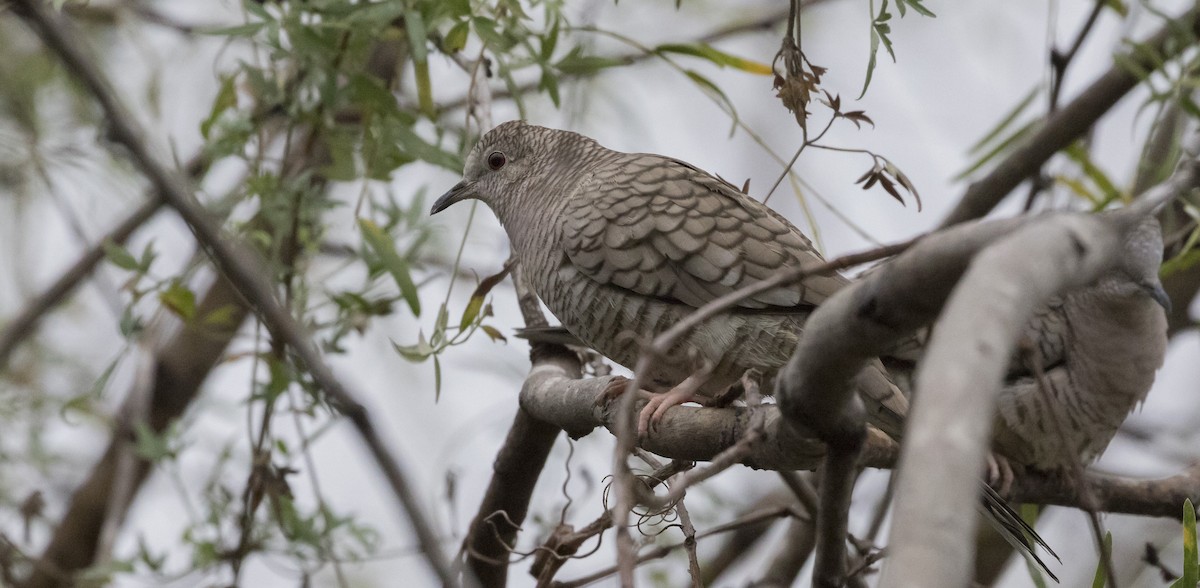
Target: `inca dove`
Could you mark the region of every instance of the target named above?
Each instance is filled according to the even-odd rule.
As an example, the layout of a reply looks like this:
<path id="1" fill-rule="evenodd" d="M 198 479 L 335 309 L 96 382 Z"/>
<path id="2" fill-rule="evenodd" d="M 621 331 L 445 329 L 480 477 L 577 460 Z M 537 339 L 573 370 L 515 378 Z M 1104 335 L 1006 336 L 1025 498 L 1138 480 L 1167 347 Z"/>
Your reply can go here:
<path id="1" fill-rule="evenodd" d="M 638 360 L 640 342 L 661 333 L 708 301 L 792 267 L 812 267 L 824 261 L 804 236 L 784 218 L 725 182 L 683 162 L 658 155 L 615 152 L 582 135 L 515 122 L 504 123 L 486 134 L 467 157 L 464 179 L 432 205 L 433 214 L 462 199 L 477 198 L 490 206 L 506 230 L 533 290 L 569 331 L 593 349 L 630 369 Z M 796 344 L 798 331 L 811 310 L 847 282 L 839 275 L 810 277 L 800 282 L 764 291 L 696 328 L 670 351 L 671 360 L 656 362 L 646 380 L 653 391 L 670 393 L 651 402 L 640 418 L 642 431 L 674 403 L 719 396 L 752 367 L 769 377 L 787 362 Z M 896 435 L 908 403 L 875 363 L 858 380 L 878 427 Z"/>
<path id="2" fill-rule="evenodd" d="M 1022 337 L 1031 353 L 1019 354 L 999 398 L 996 446 L 1000 453 L 1019 463 L 1041 469 L 1065 469 L 1076 463 L 1092 461 L 1102 453 L 1128 414 L 1144 399 L 1163 360 L 1167 342 L 1165 309 L 1170 305 L 1158 277 L 1163 248 L 1159 223 L 1149 216 L 1127 235 L 1122 255 L 1117 266 L 1091 286 L 1069 292 L 1038 313 Z M 1041 391 L 1037 371 L 1047 390 Z"/>

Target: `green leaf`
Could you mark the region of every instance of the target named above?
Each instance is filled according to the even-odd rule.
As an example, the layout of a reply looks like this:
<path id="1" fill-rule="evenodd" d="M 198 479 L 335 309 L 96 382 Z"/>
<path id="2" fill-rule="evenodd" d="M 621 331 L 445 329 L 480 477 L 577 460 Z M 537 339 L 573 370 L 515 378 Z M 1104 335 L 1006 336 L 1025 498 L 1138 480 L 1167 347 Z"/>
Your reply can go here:
<path id="1" fill-rule="evenodd" d="M 373 222 L 367 219 L 359 219 L 359 224 L 365 243 L 380 259 L 384 267 L 392 276 L 405 300 L 415 316 L 420 316 L 420 301 L 416 287 L 411 277 L 408 263 L 396 253 L 394 244 L 389 236 Z"/>
<path id="2" fill-rule="evenodd" d="M 592 73 L 601 69 L 626 65 L 630 63 L 629 58 L 618 58 L 584 55 L 582 46 L 577 46 L 565 56 L 554 64 L 554 68 L 563 74 L 572 75 L 579 75 Z"/>
<path id="3" fill-rule="evenodd" d="M 447 307 L 444 303 L 439 306 L 433 330 L 430 337 L 430 344 L 436 348 L 443 346 L 446 340 L 446 332 L 448 325 L 449 316 Z"/>
<path id="4" fill-rule="evenodd" d="M 144 326 L 140 318 L 133 314 L 132 306 L 128 306 L 123 312 L 119 324 L 119 329 L 123 337 L 128 339 L 142 331 Z"/>
<path id="5" fill-rule="evenodd" d="M 480 327 L 489 338 L 493 341 L 500 341 L 507 342 L 507 340 L 498 329 L 489 325 L 481 325 Z"/>
<path id="6" fill-rule="evenodd" d="M 275 21 L 274 17 L 269 13 L 263 3 L 259 2 L 247 2 L 242 5 L 249 13 L 264 21 Z"/>
<path id="7" fill-rule="evenodd" d="M 352 25 L 361 24 L 386 25 L 403 15 L 407 21 L 408 15 L 405 3 L 393 0 L 384 2 L 368 3 L 364 2 L 355 6 L 349 15 L 345 22 Z"/>
<path id="8" fill-rule="evenodd" d="M 445 50 L 452 53 L 460 51 L 465 48 L 468 38 L 470 26 L 468 21 L 463 21 L 454 25 L 446 34 L 443 40 L 443 46 Z"/>
<path id="9" fill-rule="evenodd" d="M 1098 206 L 1103 200 L 1103 198 L 1095 194 L 1081 181 L 1073 178 L 1062 176 L 1056 176 L 1055 181 L 1066 186 L 1075 194 L 1087 200 L 1094 206 Z"/>
<path id="10" fill-rule="evenodd" d="M 543 69 L 539 82 L 539 89 L 545 90 L 551 99 L 556 109 L 560 107 L 560 97 L 558 81 L 556 77 L 547 69 Z"/>
<path id="11" fill-rule="evenodd" d="M 707 78 L 700 74 L 692 70 L 685 70 L 684 72 L 696 85 L 719 101 L 732 118 L 732 126 L 730 132 L 731 136 L 735 129 L 736 130 L 739 119 L 736 109 L 733 103 L 723 91 L 717 85 Z"/>
<path id="12" fill-rule="evenodd" d="M 904 8 L 906 5 L 923 16 L 932 18 L 936 18 L 936 15 L 920 3 L 924 0 L 898 0 L 898 7 L 900 8 L 901 16 L 904 16 Z"/>
<path id="13" fill-rule="evenodd" d="M 440 401 L 440 391 L 442 379 L 439 357 L 433 357 L 435 380 L 435 402 Z"/>
<path id="14" fill-rule="evenodd" d="M 487 294 L 508 275 L 510 270 L 506 269 L 482 280 L 473 292 L 460 321 L 459 329 L 466 329 L 474 322 L 483 306 Z"/>
<path id="15" fill-rule="evenodd" d="M 551 59 L 556 48 L 559 32 L 559 21 L 556 19 L 553 23 L 550 30 L 546 36 L 541 39 L 541 43 L 540 58 L 542 62 L 547 62 Z"/>
<path id="16" fill-rule="evenodd" d="M 422 331 L 418 333 L 418 342 L 414 345 L 405 346 L 392 342 L 393 347 L 395 351 L 407 360 L 416 363 L 420 363 L 424 361 L 433 354 L 435 350 L 426 339 Z"/>
<path id="17" fill-rule="evenodd" d="M 131 271 L 141 271 L 141 265 L 135 257 L 126 249 L 110 240 L 106 240 L 103 244 L 103 250 L 106 259 L 115 265 L 123 269 Z"/>
<path id="18" fill-rule="evenodd" d="M 1200 250 L 1190 250 L 1180 254 L 1168 261 L 1164 262 L 1160 270 L 1160 276 L 1166 277 L 1191 268 L 1200 263 Z M 1192 234 L 1195 235 L 1200 234 L 1200 228 Z"/>
<path id="19" fill-rule="evenodd" d="M 1080 165 L 1084 174 L 1101 192 L 1104 196 L 1104 200 L 1109 201 L 1121 198 L 1122 194 L 1110 179 L 1091 159 L 1085 147 L 1079 141 L 1065 149 L 1065 154 L 1073 161 Z"/>
<path id="20" fill-rule="evenodd" d="M 1103 561 L 1107 558 L 1111 558 L 1112 548 L 1112 536 L 1111 532 L 1106 532 L 1103 547 L 1103 553 L 1099 559 L 1092 584 L 1092 588 L 1103 588 L 1107 583 L 1107 577 L 1106 568 Z"/>
<path id="21" fill-rule="evenodd" d="M 990 143 L 999 136 L 1019 117 L 1038 95 L 1040 88 L 1035 86 L 1013 109 L 1009 111 L 999 123 L 982 138 L 968 149 L 968 153 L 975 154 L 986 145 Z"/>
<path id="22" fill-rule="evenodd" d="M 199 29 L 197 32 L 208 35 L 219 36 L 246 37 L 253 36 L 265 26 L 266 22 L 252 22 L 244 24 L 213 29 Z"/>
<path id="23" fill-rule="evenodd" d="M 874 70 L 877 64 L 877 53 L 879 42 L 879 37 L 874 27 L 872 27 L 870 33 L 870 43 L 869 58 L 865 76 L 864 85 L 858 97 L 859 100 L 864 97 L 872 79 Z"/>
<path id="24" fill-rule="evenodd" d="M 480 38 L 490 49 L 500 52 L 506 52 L 516 44 L 515 40 L 503 34 L 497 29 L 495 21 L 482 17 L 474 17 L 470 20 L 477 34 Z"/>
<path id="25" fill-rule="evenodd" d="M 413 65 L 418 97 L 418 104 L 422 113 L 432 119 L 437 115 L 432 96 L 432 88 L 428 63 L 424 61 L 420 62 L 414 62 Z"/>
<path id="26" fill-rule="evenodd" d="M 986 165 L 998 156 L 1008 151 L 1013 145 L 1022 140 L 1039 127 L 1041 121 L 1037 120 L 1032 120 L 1019 128 L 1010 136 L 973 162 L 963 171 L 956 175 L 953 179 L 957 181 L 964 179 Z"/>
<path id="27" fill-rule="evenodd" d="M 108 382 L 120 361 L 121 357 L 119 356 L 112 361 L 93 384 L 87 395 L 95 397 L 102 397 Z"/>
<path id="28" fill-rule="evenodd" d="M 435 113 L 432 97 L 431 84 L 427 59 L 427 41 L 428 33 L 421 13 L 415 10 L 411 10 L 406 13 L 404 18 L 405 26 L 410 45 L 418 96 L 418 101 L 421 111 L 431 118 Z"/>
<path id="29" fill-rule="evenodd" d="M 443 6 L 449 9 L 450 16 L 461 17 L 469 15 L 471 13 L 471 9 L 469 0 L 443 0 Z"/>
<path id="30" fill-rule="evenodd" d="M 212 127 L 220 116 L 225 111 L 236 106 L 236 96 L 235 79 L 233 75 L 223 76 L 220 88 L 211 108 L 209 116 L 205 120 L 201 122 L 200 129 L 202 135 L 205 139 L 209 138 Z"/>
<path id="31" fill-rule="evenodd" d="M 194 293 L 178 279 L 174 279 L 163 292 L 159 294 L 160 302 L 169 310 L 185 321 L 189 321 L 194 318 L 196 310 Z"/>
<path id="32" fill-rule="evenodd" d="M 663 44 L 654 48 L 654 52 L 659 54 L 672 53 L 688 55 L 705 59 L 721 67 L 729 66 L 750 73 L 761 75 L 773 75 L 773 71 L 769 65 L 735 56 L 724 52 L 702 43 L 696 44 Z"/>
<path id="33" fill-rule="evenodd" d="M 1198 556 L 1196 521 L 1196 511 L 1189 497 L 1185 502 L 1183 508 L 1183 576 L 1171 584 L 1170 588 L 1195 588 L 1200 581 L 1200 556 Z"/>
<path id="34" fill-rule="evenodd" d="M 136 440 L 135 450 L 139 456 L 149 461 L 155 462 L 174 457 L 175 453 L 170 445 L 166 434 L 159 435 L 143 421 L 134 423 L 134 429 Z"/>

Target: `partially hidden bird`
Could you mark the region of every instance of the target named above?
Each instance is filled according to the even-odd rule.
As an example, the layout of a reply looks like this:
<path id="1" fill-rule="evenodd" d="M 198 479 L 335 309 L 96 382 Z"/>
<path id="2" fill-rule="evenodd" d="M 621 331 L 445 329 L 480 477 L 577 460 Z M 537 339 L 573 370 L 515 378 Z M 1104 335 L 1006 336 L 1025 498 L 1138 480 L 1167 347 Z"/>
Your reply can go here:
<path id="1" fill-rule="evenodd" d="M 1130 412 L 1144 400 L 1164 359 L 1167 345 L 1167 312 L 1171 304 L 1158 276 L 1164 248 L 1158 220 L 1148 214 L 1125 233 L 1122 249 L 1112 268 L 1091 285 L 1064 293 L 1039 310 L 1025 328 L 1021 343 L 1025 351 L 1015 354 L 999 398 L 994 444 L 996 452 L 1021 465 L 1043 470 L 1069 471 L 1077 464 L 1087 464 L 1100 456 Z"/>
<path id="2" fill-rule="evenodd" d="M 469 198 L 482 201 L 493 210 L 506 232 L 529 285 L 574 338 L 617 363 L 632 369 L 640 356 L 639 342 L 654 338 L 711 300 L 791 268 L 812 268 L 824 262 L 809 240 L 782 216 L 725 181 L 680 160 L 654 154 L 615 152 L 580 134 L 510 120 L 485 133 L 466 158 L 463 179 L 432 204 L 431 215 Z M 807 315 L 849 281 L 836 273 L 815 275 L 761 292 L 697 326 L 670 351 L 671 361 L 654 361 L 646 380 L 656 395 L 639 415 L 639 430 L 645 432 L 674 404 L 720 398 L 747 370 L 755 369 L 769 379 L 790 359 Z M 854 381 L 868 411 L 870 423 L 898 440 L 909 403 L 876 359 Z M 1047 568 L 1034 551 L 1035 543 L 1054 553 L 994 491 L 984 490 L 984 508 L 1005 539 Z"/>

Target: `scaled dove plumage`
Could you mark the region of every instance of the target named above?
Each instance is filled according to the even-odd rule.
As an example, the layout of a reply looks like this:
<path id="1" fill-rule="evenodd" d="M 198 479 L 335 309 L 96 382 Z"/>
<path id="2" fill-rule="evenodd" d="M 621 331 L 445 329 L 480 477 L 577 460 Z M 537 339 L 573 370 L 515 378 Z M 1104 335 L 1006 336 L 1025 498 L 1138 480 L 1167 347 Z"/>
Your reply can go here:
<path id="1" fill-rule="evenodd" d="M 464 180 L 434 204 L 434 213 L 464 198 L 476 198 L 490 205 L 504 227 L 533 289 L 573 336 L 614 361 L 632 369 L 638 358 L 640 342 L 660 333 L 709 301 L 790 268 L 816 266 L 824 261 L 800 232 L 781 216 L 724 181 L 683 162 L 663 156 L 614 152 L 581 135 L 513 121 L 499 125 L 482 138 L 467 158 Z M 697 396 L 715 399 L 753 367 L 769 377 L 787 362 L 795 346 L 799 330 L 810 311 L 847 282 L 842 276 L 812 276 L 797 283 L 766 290 L 698 327 L 672 349 L 669 360 L 656 362 L 648 378 L 652 391 L 668 391 L 688 381 L 698 384 Z M 858 380 L 876 426 L 897 435 L 908 402 L 875 361 Z"/>

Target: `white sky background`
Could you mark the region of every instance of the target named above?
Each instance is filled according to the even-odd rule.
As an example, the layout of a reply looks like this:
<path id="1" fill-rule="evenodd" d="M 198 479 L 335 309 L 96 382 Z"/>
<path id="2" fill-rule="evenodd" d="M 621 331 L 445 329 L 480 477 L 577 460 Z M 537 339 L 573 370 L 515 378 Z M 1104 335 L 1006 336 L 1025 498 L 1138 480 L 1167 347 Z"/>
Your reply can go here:
<path id="1" fill-rule="evenodd" d="M 881 243 L 903 239 L 935 226 L 961 196 L 966 184 L 951 179 L 968 164 L 967 149 L 1046 76 L 1047 20 L 1057 14 L 1059 46 L 1070 42 L 1092 3 L 1086 0 L 981 2 L 926 1 L 938 18 L 909 17 L 891 22 L 898 65 L 882 54 L 868 96 L 856 103 L 867 60 L 869 18 L 866 1 L 840 0 L 805 11 L 802 43 L 812 63 L 829 68 L 823 86 L 841 94 L 845 110 L 864 109 L 878 126 L 858 132 L 850 123 L 835 125 L 827 144 L 871 149 L 894 161 L 922 191 L 924 210 L 901 206 L 879 189 L 864 192 L 852 183 L 871 165 L 867 156 L 811 150 L 801 157 L 796 170 L 833 205 Z M 389 340 L 411 344 L 418 327 L 431 328 L 434 310 L 415 320 L 404 314 L 377 322 L 361 339 L 351 339 L 348 355 L 331 357 L 337 373 L 364 397 L 379 428 L 393 445 L 453 552 L 480 499 L 516 406 L 521 381 L 528 369 L 527 346 L 518 340 L 495 345 L 482 336 L 442 356 L 443 390 L 435 403 L 432 364 L 410 365 L 393 352 Z M 580 131 L 617 150 L 658 152 L 688 161 L 738 184 L 749 176 L 752 196 L 761 198 L 781 169 L 741 131 L 729 138 L 730 120 L 694 86 L 664 65 L 650 60 L 603 74 L 584 86 L 564 86 L 564 111 L 554 111 L 546 98 L 530 99 L 530 122 Z M 188 40 L 161 28 L 139 27 L 138 32 L 109 40 L 101 54 L 158 145 L 186 157 L 200 145 L 198 128 L 216 92 L 216 70 L 226 70 L 248 53 L 206 36 Z M 342 423 L 313 446 L 322 492 L 336 512 L 353 513 L 382 532 L 381 557 L 369 564 L 344 566 L 354 586 L 435 585 L 421 558 L 406 554 L 414 543 L 402 514 L 349 426 Z M 1151 476 L 1170 474 L 1197 456 L 1190 436 L 1198 417 L 1195 396 L 1197 336 L 1177 337 L 1154 393 L 1130 423 L 1160 436 L 1152 448 L 1119 436 L 1098 466 L 1114 471 Z M 13 199 L 0 198 L 0 316 L 10 316 L 76 258 L 80 247 L 50 199 L 42 198 L 18 207 Z M 778 6 L 771 2 L 686 2 L 678 13 L 671 2 L 572 3 L 573 22 L 616 29 L 649 45 L 686 41 L 714 28 Z M 217 370 L 190 416 L 180 468 L 185 482 L 196 487 L 210 474 L 216 453 L 232 442 L 243 464 L 247 445 L 243 398 L 250 375 L 243 362 Z M 93 286 L 44 324 L 43 344 L 94 368 L 92 373 L 49 383 L 66 389 L 100 373 L 122 345 L 111 309 Z M 61 182 L 62 196 L 94 239 L 141 200 L 140 181 L 104 174 L 104 182 L 80 181 L 105 161 L 92 133 L 50 137 L 84 150 L 92 164 Z M 736 105 L 744 121 L 786 158 L 802 140 L 793 118 L 772 95 L 771 80 L 681 57 L 677 60 L 718 82 Z M 118 548 L 128 554 L 142 534 L 151 546 L 175 545 L 188 516 L 168 476 L 154 475 L 140 494 Z M 689 493 L 688 504 L 699 530 L 724 521 L 778 484 L 773 473 L 731 470 Z M 598 431 L 574 444 L 569 523 L 582 527 L 600 512 L 600 480 L 611 468 L 612 436 Z M 1122 102 L 1097 134 L 1095 159 L 1124 186 L 1131 176 L 1149 112 L 1134 123 L 1141 92 Z M 1038 528 L 1063 558 L 1063 586 L 1089 583 L 1096 562 L 1085 520 L 1079 510 L 1051 509 Z M 48 491 L 50 520 L 60 517 L 63 497 L 90 467 L 107 435 L 95 426 L 61 426 L 49 436 L 55 449 L 73 451 L 73 462 L 54 479 L 30 485 Z M 543 473 L 522 538 L 525 548 L 558 519 L 568 446 L 561 438 Z M 1111 63 L 1109 55 L 1127 26 L 1107 10 L 1067 76 L 1064 102 Z M 1146 542 L 1177 543 L 1178 525 L 1172 522 L 1109 516 L 1120 570 L 1133 570 Z M 462 265 L 485 276 L 495 272 L 507 256 L 507 241 L 491 213 L 480 205 Z M 155 272 L 166 275 L 191 255 L 191 238 L 177 218 L 162 215 L 129 246 L 135 253 L 151 238 L 162 255 Z M 456 175 L 415 164 L 398 173 L 390 186 L 372 186 L 405 200 L 424 185 L 432 198 L 457 181 Z M 809 200 L 826 254 L 831 256 L 872 246 L 815 200 Z M 297 586 L 300 580 L 285 557 L 256 557 L 250 561 L 244 586 Z M 227 24 L 238 20 L 237 6 L 226 1 L 216 13 L 213 3 L 164 3 L 163 8 L 187 22 Z M 716 46 L 746 58 L 769 63 L 780 43 L 777 32 L 739 36 Z M 471 206 L 462 203 L 437 218 L 441 257 L 452 258 Z M 434 56 L 435 98 L 461 96 L 466 79 L 455 67 Z M 522 323 L 509 285 L 494 291 L 495 325 L 507 334 Z M 811 228 L 786 181 L 769 202 L 807 232 Z M 557 577 L 569 579 L 614 562 L 608 539 L 598 555 L 567 566 Z M 666 573 L 672 586 L 685 581 L 683 552 L 642 569 L 645 574 Z M 334 213 L 334 241 L 357 243 L 349 208 Z M 860 483 L 857 504 L 871 505 L 885 477 L 870 471 Z M 150 114 L 142 89 L 150 76 L 161 76 L 161 114 Z M 133 370 L 128 360 L 110 385 L 110 401 L 116 406 Z M 435 276 L 423 292 L 429 309 L 444 295 L 447 281 Z M 451 316 L 462 309 L 473 285 L 459 280 L 452 293 Z M 532 586 L 527 560 L 511 567 L 511 586 Z M 722 584 L 739 585 L 754 577 L 759 562 L 748 562 Z M 300 501 L 312 500 L 306 472 L 290 480 Z M 1028 586 L 1029 578 L 1020 564 L 1007 575 L 1005 586 Z M 580 34 L 600 54 L 628 49 Z M 1133 26 L 1139 38 L 1158 23 L 1143 12 Z M 516 116 L 509 102 L 495 102 L 495 123 Z M 246 469 L 229 468 L 230 486 L 241 490 Z M 870 508 L 862 508 L 852 522 L 852 530 L 863 532 Z M 323 280 L 337 266 L 318 261 L 311 271 Z M 14 516 L 0 515 L 5 532 L 20 531 Z M 454 501 L 447 505 L 446 475 L 456 477 Z M 206 187 L 209 194 L 222 193 L 220 172 Z M 32 482 L 14 475 L 0 482 L 19 488 Z M 1167 550 L 1163 561 L 1178 569 L 1178 552 Z M 337 585 L 328 571 L 319 574 L 316 585 Z M 701 555 L 721 542 L 715 537 L 701 542 Z M 1062 194 L 1044 201 L 1063 206 L 1072 200 Z M 188 554 L 176 552 L 170 561 L 181 567 Z M 199 582 L 193 575 L 174 584 L 188 587 Z M 765 559 L 775 548 L 766 542 L 758 554 Z M 338 275 L 327 283 L 332 286 L 355 278 Z M 346 186 L 343 193 L 353 199 L 360 187 Z M 0 443 L 19 446 L 11 431 Z M 147 585 L 129 578 L 121 586 Z M 1017 210 L 1015 198 L 1001 210 Z M 117 284 L 121 274 L 105 269 Z"/>

